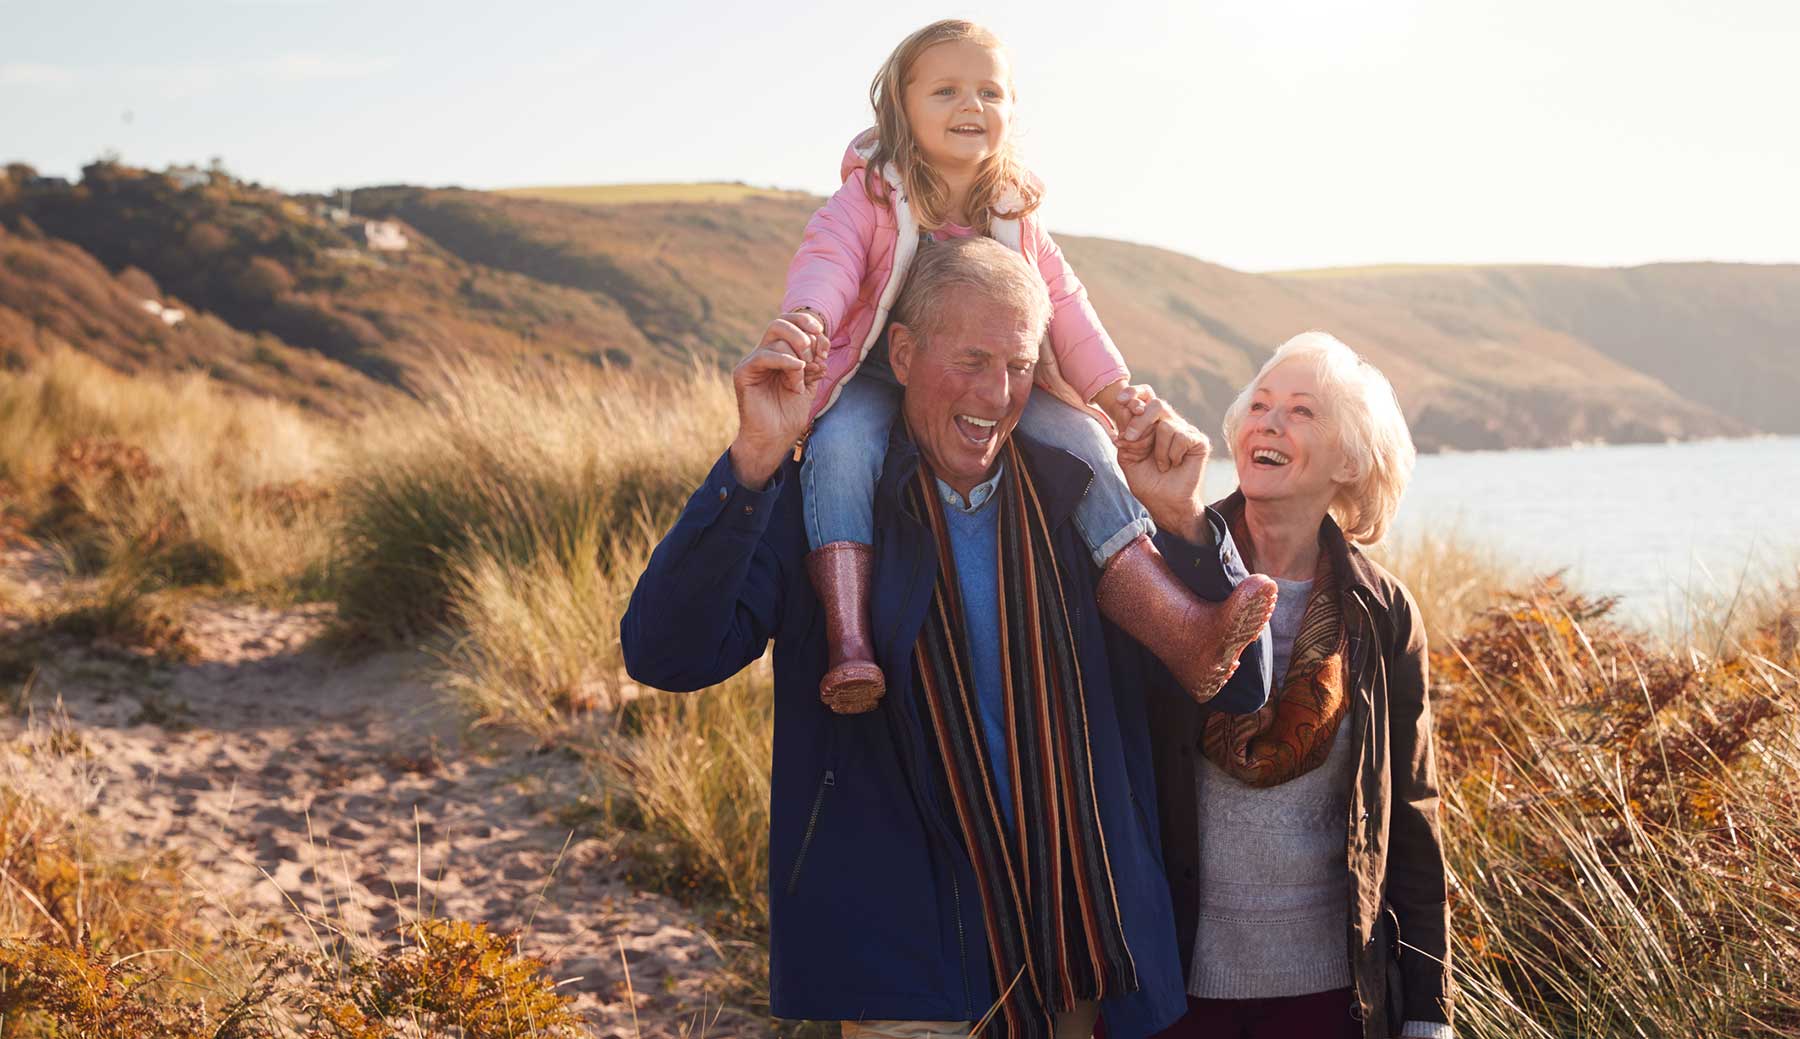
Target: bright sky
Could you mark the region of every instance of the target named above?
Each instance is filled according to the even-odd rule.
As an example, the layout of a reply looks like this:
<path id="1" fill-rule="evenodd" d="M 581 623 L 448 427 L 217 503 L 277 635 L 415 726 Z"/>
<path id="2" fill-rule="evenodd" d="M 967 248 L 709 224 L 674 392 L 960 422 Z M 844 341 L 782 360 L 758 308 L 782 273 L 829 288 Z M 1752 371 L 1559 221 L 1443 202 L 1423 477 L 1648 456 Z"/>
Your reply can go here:
<path id="1" fill-rule="evenodd" d="M 474 187 L 722 179 L 829 192 L 844 143 L 870 121 L 865 92 L 876 66 L 907 32 L 939 16 L 973 17 L 998 31 L 1014 56 L 1024 157 L 1051 186 L 1046 214 L 1052 229 L 1152 243 L 1248 270 L 1395 262 L 1540 262 L 1622 264 L 1681 259 L 1800 262 L 1800 3 L 1795 0 L 1201 0 L 1163 5 L 1110 0 L 965 3 L 955 7 L 803 0 L 759 4 L 608 0 L 578 4 L 268 0 L 232 4 L 0 1 L 0 156 L 68 176 L 106 149 L 148 167 L 220 156 L 235 174 L 294 191 L 397 182 Z"/>

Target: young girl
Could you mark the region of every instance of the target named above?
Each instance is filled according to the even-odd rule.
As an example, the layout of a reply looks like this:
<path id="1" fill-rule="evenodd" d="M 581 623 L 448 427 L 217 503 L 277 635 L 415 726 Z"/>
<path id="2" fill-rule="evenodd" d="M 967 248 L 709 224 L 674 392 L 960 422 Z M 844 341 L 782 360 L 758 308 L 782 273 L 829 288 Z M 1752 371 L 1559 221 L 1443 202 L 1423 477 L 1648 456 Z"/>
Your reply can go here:
<path id="1" fill-rule="evenodd" d="M 1147 537 L 1155 531 L 1148 513 L 1127 489 L 1105 422 L 1122 431 L 1133 414 L 1126 367 L 1057 246 L 1034 218 L 1042 187 L 1015 159 L 1010 134 L 1013 87 L 1006 55 L 990 31 L 967 22 L 947 19 L 914 32 L 893 51 L 870 87 L 877 125 L 853 140 L 842 162 L 843 185 L 810 221 L 789 273 L 782 317 L 809 330 L 815 317 L 830 343 L 801 469 L 810 552 L 807 569 L 826 613 L 831 666 L 820 687 L 825 704 L 842 714 L 872 710 L 886 687 L 867 632 L 874 494 L 900 395 L 886 357 L 885 324 L 913 256 L 932 241 L 983 233 L 1021 252 L 1042 275 L 1054 306 L 1048 345 L 1019 428 L 1028 436 L 1074 453 L 1094 469 L 1095 481 L 1075 513 L 1075 523 L 1103 573 L 1099 588 L 1102 613 L 1154 652 L 1197 699 L 1210 698 L 1228 677 L 1242 648 L 1258 635 L 1274 599 L 1260 583 L 1220 605 L 1199 600 L 1173 573 Z"/>

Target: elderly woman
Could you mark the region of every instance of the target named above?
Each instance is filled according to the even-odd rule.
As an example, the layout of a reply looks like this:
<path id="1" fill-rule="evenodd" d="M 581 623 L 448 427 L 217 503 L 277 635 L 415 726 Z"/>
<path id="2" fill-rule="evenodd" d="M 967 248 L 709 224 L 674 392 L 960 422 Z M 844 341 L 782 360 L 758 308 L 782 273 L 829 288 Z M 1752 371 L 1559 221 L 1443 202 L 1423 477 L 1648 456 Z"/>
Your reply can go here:
<path id="1" fill-rule="evenodd" d="M 1283 344 L 1229 409 L 1223 429 L 1241 486 L 1219 505 L 1251 570 L 1276 579 L 1280 597 L 1271 623 L 1273 683 L 1269 705 L 1253 715 L 1229 716 L 1170 699 L 1153 727 L 1165 855 L 1190 998 L 1190 1012 L 1166 1037 L 1449 1037 L 1451 1009 L 1447 958 L 1448 922 L 1423 623 L 1410 592 L 1356 547 L 1379 541 L 1392 520 L 1414 464 L 1415 450 L 1392 388 L 1381 373 L 1332 336 L 1312 331 Z"/>

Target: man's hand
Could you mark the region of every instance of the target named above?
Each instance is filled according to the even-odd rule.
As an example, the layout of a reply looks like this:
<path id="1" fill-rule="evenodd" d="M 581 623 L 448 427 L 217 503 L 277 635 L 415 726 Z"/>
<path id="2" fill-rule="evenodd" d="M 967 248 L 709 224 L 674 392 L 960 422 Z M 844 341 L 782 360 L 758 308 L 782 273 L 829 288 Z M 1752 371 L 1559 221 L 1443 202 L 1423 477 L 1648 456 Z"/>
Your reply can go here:
<path id="1" fill-rule="evenodd" d="M 823 325 L 814 315 L 802 311 L 776 319 L 769 325 L 758 347 L 732 371 L 740 427 L 729 449 L 735 478 L 748 488 L 764 488 L 807 426 L 817 381 L 823 376 Z"/>
<path id="2" fill-rule="evenodd" d="M 1116 441 L 1120 465 L 1132 493 L 1143 503 L 1158 526 L 1201 546 L 1211 542 L 1211 530 L 1205 519 L 1204 474 L 1211 447 L 1207 437 L 1178 414 L 1147 385 L 1137 385 L 1121 393 L 1131 397 L 1125 404 L 1132 414 Z"/>

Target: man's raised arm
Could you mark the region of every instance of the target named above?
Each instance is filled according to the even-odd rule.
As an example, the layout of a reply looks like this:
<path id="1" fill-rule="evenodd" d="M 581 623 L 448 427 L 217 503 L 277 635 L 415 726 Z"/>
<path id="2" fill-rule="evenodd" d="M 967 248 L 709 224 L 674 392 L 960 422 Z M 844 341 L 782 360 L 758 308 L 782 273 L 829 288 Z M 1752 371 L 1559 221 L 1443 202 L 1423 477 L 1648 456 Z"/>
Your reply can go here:
<path id="1" fill-rule="evenodd" d="M 763 539 L 782 487 L 778 475 L 783 460 L 807 425 L 814 388 L 823 370 L 822 328 L 810 314 L 772 322 L 760 345 L 733 370 L 739 425 L 734 439 L 651 556 L 621 623 L 620 638 L 627 671 L 635 680 L 657 688 L 686 692 L 723 681 L 760 656 L 778 626 L 783 583 L 781 561 Z"/>

